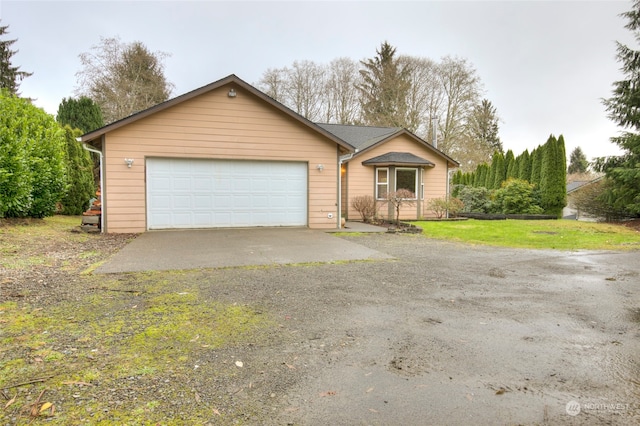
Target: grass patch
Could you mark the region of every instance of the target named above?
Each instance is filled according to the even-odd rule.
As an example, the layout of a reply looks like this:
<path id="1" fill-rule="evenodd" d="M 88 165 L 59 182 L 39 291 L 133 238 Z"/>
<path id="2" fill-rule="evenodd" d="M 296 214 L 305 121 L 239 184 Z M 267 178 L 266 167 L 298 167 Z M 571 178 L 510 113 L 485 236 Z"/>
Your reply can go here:
<path id="1" fill-rule="evenodd" d="M 176 289 L 177 276 L 159 280 L 162 274 L 128 274 L 123 280 L 97 281 L 99 285 L 78 300 L 40 308 L 14 302 L 0 303 L 0 389 L 41 377 L 53 377 L 46 382 L 47 395 L 68 394 L 73 383 L 116 389 L 147 388 L 146 381 L 160 383 L 182 377 L 203 359 L 212 359 L 221 350 L 266 342 L 278 325 L 268 315 L 249 306 L 222 303 L 206 299 L 195 285 L 184 284 Z M 74 399 L 63 405 L 58 397 L 56 415 L 47 419 L 50 424 L 76 424 L 88 421 L 92 424 L 163 424 L 166 419 L 153 400 L 140 399 L 120 406 L 97 400 L 76 404 Z M 199 424 L 211 416 L 210 410 L 202 406 L 189 411 L 183 420 L 188 424 Z M 201 372 L 209 377 L 235 374 L 235 366 Z M 18 404 L 26 404 L 26 399 L 0 413 L 0 424 L 17 414 Z M 187 383 L 177 383 L 170 389 L 177 394 L 191 392 Z M 122 292 L 133 287 L 140 292 Z M 71 390 L 76 399 L 82 392 Z M 31 420 L 25 416 L 24 425 Z"/>
<path id="2" fill-rule="evenodd" d="M 558 220 L 543 221 L 537 220 L 525 221 L 513 220 L 484 221 L 480 220 L 469 220 L 465 221 L 422 221 L 413 223 L 423 229 L 423 235 L 433 238 L 476 244 L 536 249 L 581 250 L 619 250 L 640 249 L 640 234 L 625 227 L 613 224 Z"/>

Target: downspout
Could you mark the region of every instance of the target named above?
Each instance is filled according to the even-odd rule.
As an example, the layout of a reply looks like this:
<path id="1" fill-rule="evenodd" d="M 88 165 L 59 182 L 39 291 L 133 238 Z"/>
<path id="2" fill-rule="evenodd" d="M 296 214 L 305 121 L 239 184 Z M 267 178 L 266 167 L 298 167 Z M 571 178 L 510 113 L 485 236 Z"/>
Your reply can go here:
<path id="1" fill-rule="evenodd" d="M 338 212 L 337 216 L 338 220 L 337 224 L 337 228 L 341 230 L 342 214 L 342 174 L 341 176 L 342 164 L 346 161 L 353 159 L 354 154 L 358 152 L 356 148 L 355 152 L 344 155 L 338 157 Z"/>
<path id="2" fill-rule="evenodd" d="M 81 138 L 75 138 L 78 142 L 82 143 L 83 148 L 88 151 L 98 154 L 99 158 L 100 182 L 100 199 L 101 209 L 105 208 L 104 207 L 104 193 L 103 170 L 103 156 L 102 152 L 94 148 L 89 147 L 86 143 L 81 141 Z M 104 231 L 104 211 L 101 211 L 100 218 L 100 229 L 102 234 Z"/>
<path id="3" fill-rule="evenodd" d="M 449 202 L 451 198 L 450 193 L 450 176 L 449 163 L 447 160 L 446 165 L 446 197 L 447 201 Z M 449 217 L 449 209 L 447 206 L 446 215 L 447 220 Z M 447 204 L 448 207 L 448 202 Z"/>

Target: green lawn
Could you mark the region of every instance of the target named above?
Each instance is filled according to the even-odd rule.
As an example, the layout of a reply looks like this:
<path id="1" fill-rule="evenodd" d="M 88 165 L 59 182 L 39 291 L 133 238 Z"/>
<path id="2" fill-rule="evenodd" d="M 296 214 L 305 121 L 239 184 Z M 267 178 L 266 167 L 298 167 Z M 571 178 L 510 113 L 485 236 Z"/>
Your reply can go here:
<path id="1" fill-rule="evenodd" d="M 640 249 L 640 233 L 620 225 L 601 223 L 592 223 L 564 220 L 533 220 L 529 221 L 513 220 L 497 220 L 493 221 L 473 220 L 463 221 L 421 221 L 412 223 L 422 228 L 424 235 L 433 238 L 450 240 L 474 244 L 540 249 L 581 250 L 595 250 L 599 249 L 614 250 Z"/>

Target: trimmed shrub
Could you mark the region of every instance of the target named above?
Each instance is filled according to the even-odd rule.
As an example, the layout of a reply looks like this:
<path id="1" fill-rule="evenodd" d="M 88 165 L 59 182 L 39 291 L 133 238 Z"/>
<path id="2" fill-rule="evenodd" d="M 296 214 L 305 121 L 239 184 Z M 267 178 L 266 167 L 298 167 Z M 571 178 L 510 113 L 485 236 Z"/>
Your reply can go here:
<path id="1" fill-rule="evenodd" d="M 465 186 L 460 188 L 458 192 L 457 197 L 463 204 L 462 212 L 468 212 L 488 213 L 491 208 L 491 204 L 490 191 L 484 187 L 477 187 Z"/>
<path id="2" fill-rule="evenodd" d="M 65 143 L 64 132 L 51 116 L 31 104 L 28 100 L 19 98 L 4 91 L 0 91 L 0 217 L 33 217 L 40 218 L 54 214 L 57 203 L 66 191 Z"/>
<path id="3" fill-rule="evenodd" d="M 354 209 L 360 214 L 362 219 L 364 223 L 371 221 L 376 215 L 376 203 L 373 197 L 368 195 L 363 196 L 359 196 L 353 197 L 351 204 Z"/>
<path id="4" fill-rule="evenodd" d="M 536 202 L 534 186 L 526 181 L 518 179 L 509 179 L 502 184 L 501 188 L 495 191 L 493 195 L 495 211 L 505 214 L 539 214 L 544 211 Z"/>
<path id="5" fill-rule="evenodd" d="M 444 197 L 438 198 L 430 199 L 427 204 L 427 208 L 435 214 L 436 218 L 441 219 L 448 213 L 454 216 L 462 210 L 464 206 L 461 200 L 457 198 L 453 197 Z"/>

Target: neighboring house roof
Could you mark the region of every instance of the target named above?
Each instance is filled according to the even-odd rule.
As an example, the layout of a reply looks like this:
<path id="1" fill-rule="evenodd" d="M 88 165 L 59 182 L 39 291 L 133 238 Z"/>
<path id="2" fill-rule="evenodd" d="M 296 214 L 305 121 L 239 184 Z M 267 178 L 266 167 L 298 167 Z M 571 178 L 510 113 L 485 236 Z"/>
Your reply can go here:
<path id="1" fill-rule="evenodd" d="M 575 181 L 567 183 L 566 189 L 567 193 L 568 194 L 569 194 L 585 186 L 596 182 L 604 178 L 601 176 L 594 179 L 587 181 Z"/>
<path id="2" fill-rule="evenodd" d="M 585 185 L 589 183 L 589 181 L 575 181 L 567 183 L 567 193 L 573 192 L 575 190 L 580 187 Z"/>
<path id="3" fill-rule="evenodd" d="M 198 96 L 229 84 L 234 84 L 267 102 L 277 109 L 331 140 L 351 153 L 354 149 L 351 145 L 332 133 L 312 122 L 244 81 L 232 73 L 227 77 L 161 103 L 142 111 L 136 113 L 81 136 L 80 142 L 90 142 L 98 140 L 105 134 L 109 132 L 146 117 L 157 112 L 161 111 Z"/>
<path id="4" fill-rule="evenodd" d="M 436 165 L 430 161 L 417 156 L 411 153 L 401 152 L 390 152 L 362 162 L 363 165 L 399 165 L 426 166 L 433 167 Z"/>
<path id="5" fill-rule="evenodd" d="M 459 163 L 436 148 L 429 143 L 403 128 L 395 127 L 377 127 L 336 124 L 316 123 L 321 127 L 345 141 L 356 149 L 356 153 L 354 157 L 371 148 L 379 144 L 403 134 L 405 134 L 427 147 L 435 153 L 443 158 L 448 162 L 455 166 L 459 166 Z"/>

